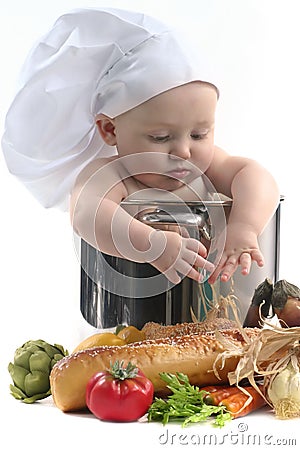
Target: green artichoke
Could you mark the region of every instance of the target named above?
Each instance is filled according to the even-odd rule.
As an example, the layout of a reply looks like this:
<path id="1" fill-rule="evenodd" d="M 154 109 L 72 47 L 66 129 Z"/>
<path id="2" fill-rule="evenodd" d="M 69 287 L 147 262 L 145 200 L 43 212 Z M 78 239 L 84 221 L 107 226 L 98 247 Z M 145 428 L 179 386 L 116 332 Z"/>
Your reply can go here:
<path id="1" fill-rule="evenodd" d="M 8 364 L 8 369 L 14 384 L 10 386 L 10 390 L 13 397 L 26 403 L 32 403 L 36 401 L 47 397 L 51 395 L 49 375 L 56 362 L 68 355 L 68 351 L 61 346 L 56 344 L 52 345 L 42 340 L 30 340 L 25 343 L 15 351 L 14 362 Z"/>

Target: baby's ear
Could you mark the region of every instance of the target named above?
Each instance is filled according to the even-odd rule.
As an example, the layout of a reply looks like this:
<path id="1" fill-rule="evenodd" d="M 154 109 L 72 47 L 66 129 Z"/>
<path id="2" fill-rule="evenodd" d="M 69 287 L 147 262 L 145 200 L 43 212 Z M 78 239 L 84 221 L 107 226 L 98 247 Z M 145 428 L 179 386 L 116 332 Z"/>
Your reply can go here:
<path id="1" fill-rule="evenodd" d="M 115 127 L 114 120 L 103 114 L 99 114 L 96 119 L 96 123 L 100 134 L 102 138 L 106 144 L 111 146 L 115 146 L 117 142 L 116 140 Z"/>

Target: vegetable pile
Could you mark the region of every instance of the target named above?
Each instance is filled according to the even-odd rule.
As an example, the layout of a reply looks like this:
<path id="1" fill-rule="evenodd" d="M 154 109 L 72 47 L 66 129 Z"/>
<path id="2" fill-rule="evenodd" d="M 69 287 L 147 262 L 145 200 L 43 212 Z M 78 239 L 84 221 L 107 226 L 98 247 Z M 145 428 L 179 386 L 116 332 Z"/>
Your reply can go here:
<path id="1" fill-rule="evenodd" d="M 243 416 L 267 404 L 271 407 L 278 419 L 288 419 L 300 416 L 300 288 L 282 279 L 274 284 L 266 278 L 256 289 L 243 326 L 239 320 L 234 296 L 230 296 L 224 300 L 226 308 L 231 307 L 238 328 L 246 344 L 242 348 L 216 329 L 215 336 L 225 349 L 217 356 L 212 369 L 216 377 L 219 378 L 218 370 L 223 368 L 228 358 L 237 357 L 238 361 L 235 371 L 228 373 L 228 385 L 199 387 L 190 384 L 188 376 L 183 373 L 168 373 L 164 372 L 159 374 L 171 393 L 167 398 L 154 398 L 154 388 L 152 383 L 139 368 L 129 362 L 126 368 L 122 361 L 112 361 L 109 368 L 92 376 L 86 387 L 86 405 L 98 419 L 119 422 L 128 422 L 135 421 L 146 415 L 149 422 L 158 421 L 163 423 L 178 422 L 184 426 L 210 420 L 214 426 L 222 427 L 232 419 Z M 14 384 L 10 385 L 11 395 L 27 404 L 51 396 L 49 376 L 54 364 L 69 353 L 60 345 L 52 345 L 42 340 L 30 340 L 16 350 L 13 362 L 9 363 L 8 369 Z M 100 346 L 121 346 L 145 340 L 145 333 L 132 326 L 119 326 L 114 333 L 97 333 L 84 340 L 71 353 Z M 245 329 L 246 326 L 260 327 L 259 332 L 250 338 Z M 266 319 L 276 313 L 282 327 L 273 324 Z M 219 314 L 219 309 L 212 310 L 212 314 Z"/>

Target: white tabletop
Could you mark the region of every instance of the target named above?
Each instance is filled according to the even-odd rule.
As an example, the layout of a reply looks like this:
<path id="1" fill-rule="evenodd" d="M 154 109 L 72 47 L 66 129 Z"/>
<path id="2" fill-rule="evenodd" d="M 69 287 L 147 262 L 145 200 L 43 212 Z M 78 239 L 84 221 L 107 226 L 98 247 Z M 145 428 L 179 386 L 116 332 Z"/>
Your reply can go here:
<path id="1" fill-rule="evenodd" d="M 24 404 L 14 399 L 7 392 L 1 396 L 5 427 L 2 420 L 0 442 L 10 442 L 14 444 L 8 447 L 1 444 L 1 448 L 18 448 L 34 450 L 59 448 L 78 449 L 92 448 L 97 449 L 111 448 L 138 449 L 146 447 L 151 449 L 176 448 L 210 448 L 214 446 L 227 449 L 234 448 L 253 448 L 257 449 L 282 448 L 299 448 L 300 439 L 299 430 L 300 420 L 296 419 L 285 421 L 275 419 L 273 414 L 268 408 L 264 408 L 243 418 L 233 420 L 221 429 L 213 427 L 211 422 L 196 424 L 183 428 L 178 424 L 171 424 L 164 426 L 159 423 L 148 423 L 146 419 L 139 422 L 127 423 L 114 423 L 101 421 L 88 412 L 74 413 L 64 413 L 55 407 L 51 397 L 34 404 Z"/>

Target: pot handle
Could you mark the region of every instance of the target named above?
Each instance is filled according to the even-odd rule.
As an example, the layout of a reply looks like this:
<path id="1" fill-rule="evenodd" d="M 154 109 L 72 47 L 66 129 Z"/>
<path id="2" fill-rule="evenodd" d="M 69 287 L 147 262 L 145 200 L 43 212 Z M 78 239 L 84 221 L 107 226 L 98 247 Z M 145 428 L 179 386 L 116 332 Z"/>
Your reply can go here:
<path id="1" fill-rule="evenodd" d="M 212 229 L 207 209 L 203 206 L 204 207 L 197 207 L 195 210 L 188 213 L 180 211 L 173 211 L 167 212 L 163 210 L 158 207 L 154 209 L 147 209 L 140 212 L 135 216 L 135 218 L 145 224 L 150 226 L 167 225 L 174 225 L 182 226 L 187 228 L 192 227 L 197 227 L 199 232 L 205 239 L 210 241 L 212 238 Z"/>

